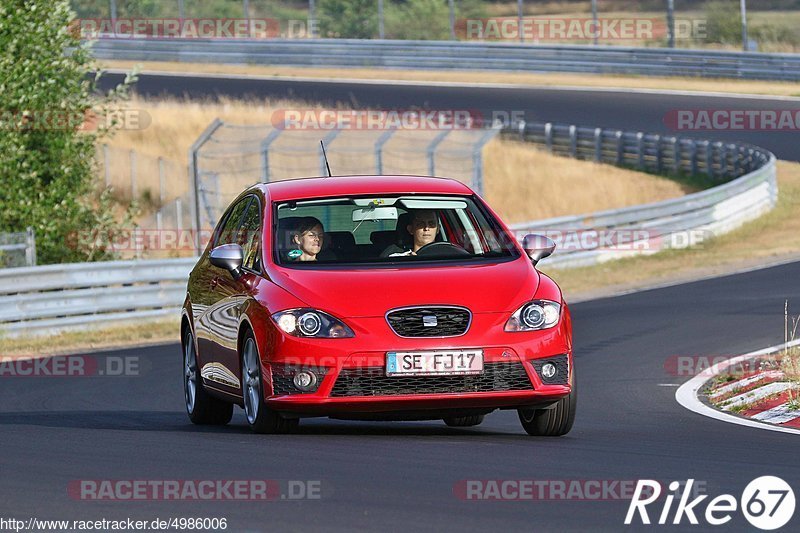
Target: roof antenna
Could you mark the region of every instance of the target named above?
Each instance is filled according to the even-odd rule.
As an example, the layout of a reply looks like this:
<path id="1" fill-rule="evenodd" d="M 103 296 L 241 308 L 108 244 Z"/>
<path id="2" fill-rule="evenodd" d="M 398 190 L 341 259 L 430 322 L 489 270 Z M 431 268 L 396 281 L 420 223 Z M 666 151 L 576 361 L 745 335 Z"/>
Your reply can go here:
<path id="1" fill-rule="evenodd" d="M 327 157 L 323 141 L 321 140 L 320 139 L 320 143 L 327 170 L 328 174 L 328 177 L 332 177 L 332 175 L 329 163 Z"/>

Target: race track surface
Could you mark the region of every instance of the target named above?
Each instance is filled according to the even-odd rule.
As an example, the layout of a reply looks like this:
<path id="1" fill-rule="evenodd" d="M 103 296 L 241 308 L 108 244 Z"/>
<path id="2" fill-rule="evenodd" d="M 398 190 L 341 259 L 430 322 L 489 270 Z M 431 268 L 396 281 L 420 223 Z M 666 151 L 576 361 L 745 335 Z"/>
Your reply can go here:
<path id="1" fill-rule="evenodd" d="M 641 93 L 592 90 L 564 90 L 556 88 L 506 88 L 464 87 L 369 83 L 224 78 L 199 75 L 187 76 L 141 74 L 135 90 L 142 96 L 166 96 L 204 99 L 222 96 L 237 98 L 259 97 L 286 98 L 332 106 L 339 102 L 358 108 L 391 109 L 407 109 L 415 107 L 443 110 L 465 110 L 478 111 L 488 118 L 494 111 L 523 112 L 525 120 L 642 131 L 724 141 L 743 141 L 769 149 L 782 159 L 800 161 L 800 148 L 796 141 L 797 131 L 726 131 L 696 132 L 671 130 L 665 122 L 665 117 L 676 110 L 798 110 L 798 100 L 771 100 L 759 98 Z M 121 74 L 107 74 L 102 80 L 101 87 L 107 89 L 124 79 Z M 475 83 L 485 82 L 477 73 Z"/>
<path id="2" fill-rule="evenodd" d="M 530 438 L 523 433 L 514 412 L 494 412 L 477 428 L 453 429 L 440 422 L 373 423 L 318 419 L 302 421 L 298 435 L 262 436 L 250 434 L 240 408 L 227 428 L 202 428 L 191 425 L 183 411 L 180 349 L 177 344 L 104 353 L 100 357 L 140 357 L 141 375 L 128 377 L 0 378 L 0 433 L 2 437 L 0 515 L 62 519 L 138 518 L 149 520 L 176 516 L 227 517 L 231 531 L 444 531 L 620 531 L 628 501 L 465 501 L 454 496 L 454 487 L 461 480 L 513 479 L 558 480 L 700 480 L 712 496 L 728 492 L 738 497 L 748 481 L 763 475 L 779 475 L 797 489 L 800 485 L 797 437 L 728 424 L 689 413 L 674 401 L 675 386 L 688 379 L 669 371 L 672 356 L 733 355 L 783 341 L 783 300 L 800 301 L 800 262 L 726 277 L 573 305 L 579 398 L 576 427 L 564 438 Z M 67 494 L 69 481 L 86 479 L 189 480 L 220 479 L 320 480 L 321 500 L 256 502 L 77 501 Z M 739 513 L 724 530 L 752 530 Z"/>

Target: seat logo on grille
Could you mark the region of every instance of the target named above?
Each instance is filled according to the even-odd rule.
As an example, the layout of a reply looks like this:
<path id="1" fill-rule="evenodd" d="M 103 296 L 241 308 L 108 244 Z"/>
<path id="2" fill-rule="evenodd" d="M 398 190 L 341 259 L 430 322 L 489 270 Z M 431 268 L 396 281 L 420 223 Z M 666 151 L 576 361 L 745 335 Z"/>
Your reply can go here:
<path id="1" fill-rule="evenodd" d="M 423 315 L 422 319 L 424 328 L 425 327 L 435 327 L 438 325 L 438 321 L 436 316 L 434 315 Z"/>

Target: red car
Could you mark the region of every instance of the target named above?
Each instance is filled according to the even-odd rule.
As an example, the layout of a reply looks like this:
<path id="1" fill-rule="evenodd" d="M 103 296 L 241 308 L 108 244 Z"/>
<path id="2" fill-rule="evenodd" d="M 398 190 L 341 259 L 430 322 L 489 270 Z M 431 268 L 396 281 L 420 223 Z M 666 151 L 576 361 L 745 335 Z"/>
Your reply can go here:
<path id="1" fill-rule="evenodd" d="M 181 327 L 184 362 L 184 390 L 188 416 L 196 424 L 225 424 L 230 421 L 234 404 L 243 407 L 250 427 L 258 433 L 288 432 L 297 427 L 300 417 L 325 417 L 362 420 L 443 420 L 449 426 L 474 426 L 495 409 L 517 409 L 523 428 L 531 435 L 564 435 L 573 427 L 576 405 L 570 312 L 555 281 L 535 269 L 536 262 L 552 253 L 555 246 L 551 239 L 529 234 L 521 245 L 478 194 L 456 180 L 427 177 L 352 176 L 302 179 L 255 185 L 241 194 L 222 216 L 205 251 L 190 274 Z"/>

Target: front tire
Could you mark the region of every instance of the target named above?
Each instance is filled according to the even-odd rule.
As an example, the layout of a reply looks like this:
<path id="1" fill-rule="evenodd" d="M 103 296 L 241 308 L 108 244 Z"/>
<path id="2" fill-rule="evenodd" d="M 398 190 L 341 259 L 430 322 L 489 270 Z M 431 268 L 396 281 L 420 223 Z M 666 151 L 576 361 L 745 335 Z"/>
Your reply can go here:
<path id="1" fill-rule="evenodd" d="M 260 358 L 253 333 L 248 331 L 242 344 L 242 380 L 243 400 L 246 417 L 251 430 L 260 434 L 290 433 L 298 427 L 299 419 L 287 419 L 267 407 L 264 398 Z"/>
<path id="2" fill-rule="evenodd" d="M 199 425 L 225 425 L 230 422 L 233 412 L 233 404 L 218 399 L 208 394 L 203 385 L 198 368 L 196 348 L 191 330 L 187 327 L 184 337 L 183 347 L 184 355 L 183 361 L 184 365 L 184 394 L 187 413 L 193 423 Z"/>
<path id="3" fill-rule="evenodd" d="M 576 383 L 573 375 L 572 390 L 569 395 L 561 399 L 553 406 L 547 409 L 518 409 L 518 413 L 521 424 L 527 433 L 532 436 L 564 436 L 572 429 L 576 413 L 577 394 Z"/>

